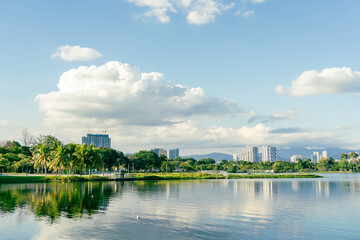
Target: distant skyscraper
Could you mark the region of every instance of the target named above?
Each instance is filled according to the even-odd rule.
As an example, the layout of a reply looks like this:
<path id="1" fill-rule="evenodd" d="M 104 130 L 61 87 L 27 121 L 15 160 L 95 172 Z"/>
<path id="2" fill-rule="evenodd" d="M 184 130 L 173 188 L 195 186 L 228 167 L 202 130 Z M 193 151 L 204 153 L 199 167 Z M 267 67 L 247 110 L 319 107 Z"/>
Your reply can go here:
<path id="1" fill-rule="evenodd" d="M 246 161 L 253 162 L 259 162 L 258 151 L 258 147 L 252 146 L 246 146 L 245 151 L 245 157 Z"/>
<path id="2" fill-rule="evenodd" d="M 320 157 L 327 159 L 328 159 L 328 153 L 325 149 L 323 152 L 322 150 L 322 156 Z"/>
<path id="3" fill-rule="evenodd" d="M 298 160 L 303 158 L 303 156 L 301 155 L 294 155 L 290 158 L 290 162 L 297 162 Z"/>
<path id="4" fill-rule="evenodd" d="M 179 157 L 179 149 L 177 148 L 175 149 L 168 149 L 167 152 L 167 158 L 170 159 L 174 159 L 178 157 Z"/>
<path id="5" fill-rule="evenodd" d="M 94 144 L 95 147 L 105 147 L 110 148 L 111 146 L 111 139 L 108 134 L 87 134 L 87 136 L 82 137 L 82 144 L 84 144 L 89 145 Z"/>
<path id="6" fill-rule="evenodd" d="M 320 156 L 319 152 L 313 152 L 313 154 L 311 156 L 311 160 L 315 163 L 316 163 L 320 160 Z"/>
<path id="7" fill-rule="evenodd" d="M 265 162 L 273 162 L 277 161 L 277 148 L 274 146 L 263 146 L 262 149 L 262 161 Z"/>
<path id="8" fill-rule="evenodd" d="M 238 161 L 239 159 L 239 158 L 238 154 L 233 154 L 233 161 Z"/>
<path id="9" fill-rule="evenodd" d="M 151 149 L 151 151 L 155 152 L 158 156 L 163 155 L 167 156 L 167 150 L 162 148 L 153 148 L 155 149 Z"/>
<path id="10" fill-rule="evenodd" d="M 238 157 L 239 161 L 246 161 L 246 155 L 244 154 L 239 154 Z"/>

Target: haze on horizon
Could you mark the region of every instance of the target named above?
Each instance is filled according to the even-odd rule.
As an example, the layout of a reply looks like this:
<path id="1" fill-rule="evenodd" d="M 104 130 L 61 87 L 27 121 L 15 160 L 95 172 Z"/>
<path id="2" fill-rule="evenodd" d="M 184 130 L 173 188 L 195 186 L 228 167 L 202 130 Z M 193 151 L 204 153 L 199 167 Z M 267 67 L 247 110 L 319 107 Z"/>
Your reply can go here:
<path id="1" fill-rule="evenodd" d="M 110 135 L 113 147 L 124 152 L 133 152 L 154 147 L 181 148 L 181 155 L 214 152 L 233 153 L 245 145 L 275 145 L 279 147 L 336 147 L 360 149 L 359 105 L 360 81 L 359 50 L 360 34 L 358 30 L 360 1 L 342 1 L 228 0 L 169 0 L 159 1 L 131 0 L 91 1 L 87 0 L 51 2 L 43 0 L 35 2 L 20 0 L 0 2 L 0 30 L 3 36 L 0 40 L 0 78 L 2 85 L 0 89 L 0 140 L 20 140 L 21 130 L 26 127 L 32 134 L 51 134 L 66 142 L 80 143 L 81 137 L 89 131 L 101 133 L 106 130 Z"/>

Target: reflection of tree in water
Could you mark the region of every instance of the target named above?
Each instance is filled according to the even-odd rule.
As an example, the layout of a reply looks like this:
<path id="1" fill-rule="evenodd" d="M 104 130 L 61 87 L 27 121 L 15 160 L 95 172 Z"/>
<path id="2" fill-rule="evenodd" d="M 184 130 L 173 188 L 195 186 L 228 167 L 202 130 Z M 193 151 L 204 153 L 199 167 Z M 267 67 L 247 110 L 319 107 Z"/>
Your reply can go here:
<path id="1" fill-rule="evenodd" d="M 172 180 L 170 181 L 135 181 L 133 184 L 140 198 L 145 198 L 153 196 L 163 196 L 170 197 L 170 193 L 172 197 L 178 197 L 179 191 L 179 186 L 185 182 L 183 181 Z"/>
<path id="2" fill-rule="evenodd" d="M 16 208 L 20 208 L 29 205 L 31 211 L 35 213 L 37 217 L 48 217 L 52 222 L 60 216 L 64 216 L 68 218 L 81 218 L 85 216 L 89 217 L 101 210 L 106 210 L 107 207 L 112 196 L 121 189 L 121 184 L 105 182 L 89 182 L 85 183 L 70 183 L 66 184 L 62 183 L 40 184 L 32 184 L 31 186 L 20 189 L 19 188 L 0 190 L 0 210 L 4 212 L 13 212 Z"/>

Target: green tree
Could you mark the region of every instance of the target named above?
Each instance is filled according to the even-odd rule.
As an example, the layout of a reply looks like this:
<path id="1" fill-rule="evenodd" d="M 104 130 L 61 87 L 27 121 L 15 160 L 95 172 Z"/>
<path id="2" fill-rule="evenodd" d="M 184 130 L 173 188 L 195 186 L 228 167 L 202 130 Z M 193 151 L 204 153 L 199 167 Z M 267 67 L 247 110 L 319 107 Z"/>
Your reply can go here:
<path id="1" fill-rule="evenodd" d="M 42 143 L 38 145 L 35 151 L 33 156 L 34 164 L 35 167 L 40 167 L 38 166 L 44 167 L 45 173 L 46 176 L 47 174 L 47 170 L 48 164 L 50 161 L 50 149 L 43 143 Z"/>
<path id="2" fill-rule="evenodd" d="M 339 162 L 339 169 L 342 171 L 348 171 L 350 166 L 350 164 L 348 160 L 346 159 L 341 159 Z"/>
<path id="3" fill-rule="evenodd" d="M 356 152 L 351 152 L 351 154 L 350 152 L 348 156 L 349 158 L 350 159 L 357 159 L 359 156 L 360 155 Z"/>
<path id="4" fill-rule="evenodd" d="M 341 153 L 340 156 L 341 159 L 348 159 L 349 158 L 348 154 L 345 153 Z"/>

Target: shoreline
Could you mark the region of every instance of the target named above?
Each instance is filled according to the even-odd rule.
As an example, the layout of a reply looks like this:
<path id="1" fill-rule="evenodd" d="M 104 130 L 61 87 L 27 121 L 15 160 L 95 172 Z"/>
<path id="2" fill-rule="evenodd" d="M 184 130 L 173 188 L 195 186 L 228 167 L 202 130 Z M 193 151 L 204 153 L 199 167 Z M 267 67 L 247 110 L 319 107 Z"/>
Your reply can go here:
<path id="1" fill-rule="evenodd" d="M 18 176 L 4 175 L 0 176 L 0 183 L 33 183 L 56 182 L 78 182 L 101 181 L 140 181 L 163 180 L 175 180 L 216 179 L 257 179 L 294 178 L 320 178 L 324 177 L 319 175 L 313 174 L 288 174 L 284 173 L 274 174 L 230 174 L 226 176 L 219 174 L 197 173 L 136 173 L 134 178 L 110 178 L 110 177 L 94 175 L 90 177 L 88 176 L 22 176 L 24 175 Z"/>

